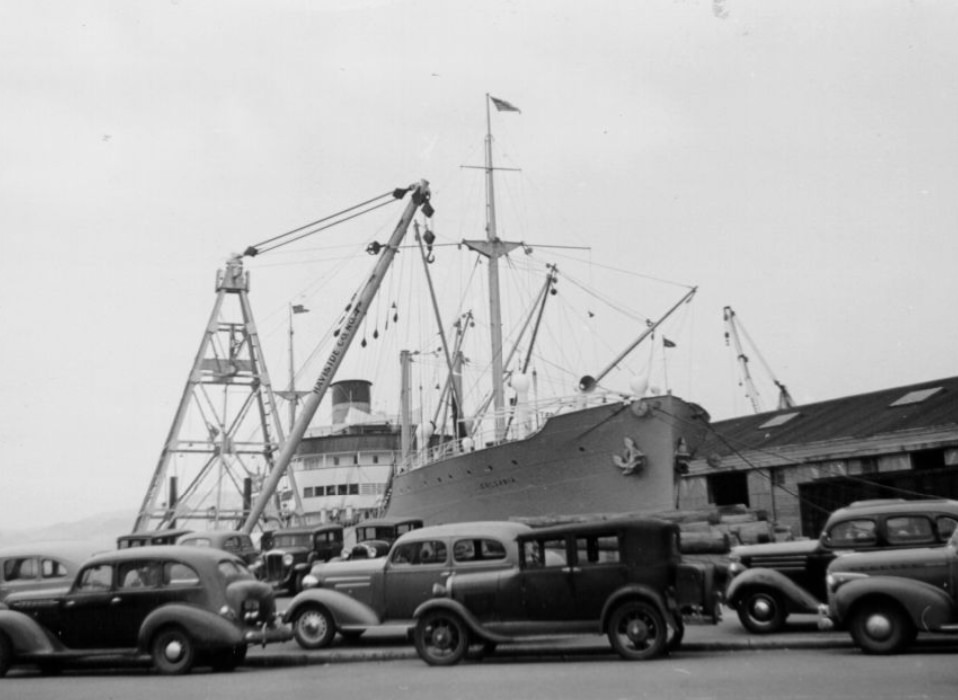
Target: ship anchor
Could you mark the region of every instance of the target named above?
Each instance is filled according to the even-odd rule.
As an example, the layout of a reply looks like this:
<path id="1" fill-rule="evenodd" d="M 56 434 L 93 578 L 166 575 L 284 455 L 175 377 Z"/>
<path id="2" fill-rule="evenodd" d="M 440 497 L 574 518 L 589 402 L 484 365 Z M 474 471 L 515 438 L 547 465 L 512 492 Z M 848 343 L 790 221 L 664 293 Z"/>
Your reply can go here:
<path id="1" fill-rule="evenodd" d="M 623 477 L 633 474 L 637 469 L 641 469 L 645 462 L 645 456 L 630 437 L 624 438 L 625 449 L 622 455 L 613 455 L 612 459 L 614 463 L 622 472 Z"/>

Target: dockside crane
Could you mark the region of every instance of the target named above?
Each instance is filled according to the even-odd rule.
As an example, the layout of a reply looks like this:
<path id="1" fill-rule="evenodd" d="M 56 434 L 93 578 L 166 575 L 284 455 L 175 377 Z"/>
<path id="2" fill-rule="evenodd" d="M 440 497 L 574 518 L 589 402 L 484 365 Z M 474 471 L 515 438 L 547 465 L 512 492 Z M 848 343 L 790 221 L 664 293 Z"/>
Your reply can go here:
<path id="1" fill-rule="evenodd" d="M 795 403 L 786 386 L 777 379 L 738 319 L 737 315 L 730 306 L 724 306 L 723 315 L 726 327 L 725 334 L 726 345 L 733 344 L 742 377 L 742 382 L 755 413 L 761 413 L 765 410 L 757 388 L 752 378 L 749 368 L 749 357 L 745 354 L 742 343 L 741 336 L 745 337 L 754 353 L 761 362 L 769 376 L 779 391 L 777 410 L 782 410 L 795 407 Z"/>

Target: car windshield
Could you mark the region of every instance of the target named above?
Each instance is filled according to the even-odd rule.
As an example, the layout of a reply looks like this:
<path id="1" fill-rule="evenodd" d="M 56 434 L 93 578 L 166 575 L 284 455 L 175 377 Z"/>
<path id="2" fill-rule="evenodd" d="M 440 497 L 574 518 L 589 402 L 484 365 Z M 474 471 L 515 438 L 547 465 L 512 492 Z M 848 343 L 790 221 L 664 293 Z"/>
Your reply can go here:
<path id="1" fill-rule="evenodd" d="M 310 547 L 310 538 L 308 534 L 276 534 L 273 540 L 273 547 L 277 548 L 288 547 Z"/>
<path id="2" fill-rule="evenodd" d="M 248 568 L 236 561 L 230 560 L 224 560 L 218 563 L 218 569 L 228 583 L 238 580 L 247 580 L 255 578 Z"/>

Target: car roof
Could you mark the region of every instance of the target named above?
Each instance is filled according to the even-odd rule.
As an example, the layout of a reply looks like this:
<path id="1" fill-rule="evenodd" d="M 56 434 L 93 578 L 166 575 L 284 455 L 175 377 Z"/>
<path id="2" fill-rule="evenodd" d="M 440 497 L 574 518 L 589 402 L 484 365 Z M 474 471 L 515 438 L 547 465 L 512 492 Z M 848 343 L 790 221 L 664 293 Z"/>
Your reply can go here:
<path id="1" fill-rule="evenodd" d="M 531 527 L 523 523 L 512 521 L 471 521 L 429 526 L 410 531 L 400 536 L 397 540 L 397 544 L 411 540 L 427 539 L 431 537 L 460 536 L 470 536 L 474 537 L 489 536 L 511 539 L 519 535 L 532 531 Z"/>
<path id="2" fill-rule="evenodd" d="M 876 515 L 908 513 L 936 513 L 949 514 L 958 518 L 958 501 L 949 499 L 927 499 L 915 500 L 893 499 L 876 499 L 872 500 L 858 501 L 837 510 L 830 516 L 829 523 L 839 519 L 851 518 L 863 515 Z"/>
<path id="3" fill-rule="evenodd" d="M 180 561 L 190 564 L 202 565 L 209 563 L 215 564 L 225 559 L 229 559 L 241 563 L 243 561 L 234 555 L 218 549 L 198 547 L 186 547 L 178 545 L 161 545 L 149 547 L 141 547 L 118 550 L 97 554 L 88 560 L 85 564 L 106 563 L 143 559 Z"/>
<path id="4" fill-rule="evenodd" d="M 83 561 L 96 552 L 104 550 L 102 546 L 97 546 L 91 543 L 71 541 L 66 542 L 45 541 L 0 547 L 0 557 L 10 557 L 35 555 L 40 556 L 60 556 L 66 558 L 71 558 L 77 561 Z"/>

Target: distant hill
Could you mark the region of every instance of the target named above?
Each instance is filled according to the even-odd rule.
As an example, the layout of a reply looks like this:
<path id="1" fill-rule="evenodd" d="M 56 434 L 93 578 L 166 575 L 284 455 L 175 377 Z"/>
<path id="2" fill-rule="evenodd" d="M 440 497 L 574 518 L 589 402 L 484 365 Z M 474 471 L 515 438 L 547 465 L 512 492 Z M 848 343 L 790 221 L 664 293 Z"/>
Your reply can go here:
<path id="1" fill-rule="evenodd" d="M 68 540 L 87 541 L 105 549 L 115 548 L 116 537 L 131 532 L 138 511 L 130 510 L 98 514 L 74 522 L 64 522 L 42 527 L 22 530 L 0 530 L 0 547 L 30 542 Z"/>

